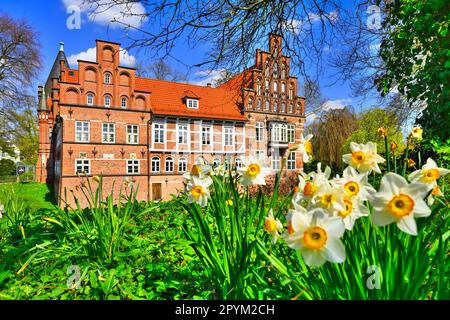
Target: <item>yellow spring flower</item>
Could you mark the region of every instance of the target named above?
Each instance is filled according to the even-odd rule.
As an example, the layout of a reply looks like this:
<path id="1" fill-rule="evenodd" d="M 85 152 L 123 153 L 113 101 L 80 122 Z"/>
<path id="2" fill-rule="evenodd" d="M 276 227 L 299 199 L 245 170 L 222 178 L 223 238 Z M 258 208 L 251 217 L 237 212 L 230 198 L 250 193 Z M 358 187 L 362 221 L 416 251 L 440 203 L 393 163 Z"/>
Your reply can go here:
<path id="1" fill-rule="evenodd" d="M 422 135 L 423 131 L 422 128 L 418 127 L 414 127 L 413 129 L 412 127 L 411 136 L 414 138 L 418 140 L 422 140 Z"/>
<path id="2" fill-rule="evenodd" d="M 387 136 L 387 132 L 386 128 L 382 127 L 379 127 L 377 130 L 378 135 L 379 135 L 383 138 Z"/>
<path id="3" fill-rule="evenodd" d="M 369 142 L 366 144 L 360 144 L 353 142 L 350 143 L 351 154 L 347 154 L 343 155 L 343 162 L 356 169 L 361 173 L 369 173 L 373 171 L 377 173 L 381 173 L 381 172 L 377 164 L 385 162 L 384 158 L 377 154 L 377 146 L 374 142 Z"/>
<path id="4" fill-rule="evenodd" d="M 436 180 L 440 177 L 450 173 L 450 170 L 443 168 L 438 167 L 436 163 L 432 158 L 428 158 L 426 164 L 419 170 L 412 172 L 409 176 L 409 180 L 412 182 L 420 182 L 426 184 L 430 190 L 434 188 L 437 184 Z"/>
<path id="5" fill-rule="evenodd" d="M 230 199 L 225 201 L 226 205 L 231 206 L 233 206 L 233 201 Z"/>
<path id="6" fill-rule="evenodd" d="M 93 175 L 93 179 L 92 177 L 93 181 L 94 181 L 98 183 L 100 183 L 100 179 L 101 180 L 99 176 L 95 175 L 94 177 Z"/>
<path id="7" fill-rule="evenodd" d="M 279 219 L 275 219 L 273 213 L 272 209 L 271 208 L 268 215 L 265 219 L 264 228 L 268 233 L 272 235 L 272 245 L 276 242 L 280 235 L 281 230 L 282 232 L 283 227 Z"/>

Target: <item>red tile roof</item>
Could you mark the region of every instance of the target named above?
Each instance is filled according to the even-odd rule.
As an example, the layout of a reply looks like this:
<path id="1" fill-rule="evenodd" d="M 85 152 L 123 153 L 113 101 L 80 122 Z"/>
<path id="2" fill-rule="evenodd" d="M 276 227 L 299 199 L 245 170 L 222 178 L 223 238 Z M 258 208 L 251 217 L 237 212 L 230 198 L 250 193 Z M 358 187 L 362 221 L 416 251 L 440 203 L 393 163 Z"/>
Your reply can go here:
<path id="1" fill-rule="evenodd" d="M 248 118 L 241 114 L 238 104 L 241 99 L 240 93 L 222 88 L 215 88 L 182 83 L 135 77 L 136 90 L 150 92 L 150 101 L 153 113 L 158 114 L 218 119 L 235 120 L 245 121 Z M 199 98 L 199 109 L 188 109 L 184 99 L 186 96 Z"/>

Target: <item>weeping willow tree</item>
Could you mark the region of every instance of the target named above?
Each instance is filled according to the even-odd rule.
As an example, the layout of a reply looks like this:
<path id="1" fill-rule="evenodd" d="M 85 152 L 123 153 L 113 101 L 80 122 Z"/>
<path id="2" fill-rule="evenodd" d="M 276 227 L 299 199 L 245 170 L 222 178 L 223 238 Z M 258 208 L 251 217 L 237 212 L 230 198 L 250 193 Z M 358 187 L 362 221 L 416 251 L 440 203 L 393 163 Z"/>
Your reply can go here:
<path id="1" fill-rule="evenodd" d="M 309 126 L 308 131 L 314 135 L 312 140 L 314 148 L 313 152 L 314 160 L 329 165 L 333 167 L 338 167 L 342 165 L 342 147 L 348 138 L 357 127 L 357 117 L 351 107 L 346 107 L 342 109 L 332 109 L 324 112 Z"/>

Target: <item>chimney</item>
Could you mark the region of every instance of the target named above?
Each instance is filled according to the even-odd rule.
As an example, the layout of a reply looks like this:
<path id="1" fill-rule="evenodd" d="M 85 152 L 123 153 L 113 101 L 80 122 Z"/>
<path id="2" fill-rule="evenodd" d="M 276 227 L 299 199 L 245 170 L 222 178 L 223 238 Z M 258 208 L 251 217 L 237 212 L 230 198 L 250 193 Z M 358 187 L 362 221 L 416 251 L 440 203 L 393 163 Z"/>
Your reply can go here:
<path id="1" fill-rule="evenodd" d="M 211 83 L 207 83 L 207 87 L 211 87 Z"/>

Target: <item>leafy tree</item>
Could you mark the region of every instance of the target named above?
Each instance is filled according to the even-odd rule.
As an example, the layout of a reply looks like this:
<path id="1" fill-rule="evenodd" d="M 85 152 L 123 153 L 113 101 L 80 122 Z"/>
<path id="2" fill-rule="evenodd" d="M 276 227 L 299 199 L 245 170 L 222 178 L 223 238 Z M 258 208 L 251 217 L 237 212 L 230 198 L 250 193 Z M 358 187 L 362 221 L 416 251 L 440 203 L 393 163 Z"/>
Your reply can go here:
<path id="1" fill-rule="evenodd" d="M 4 159 L 0 160 L 0 176 L 8 176 L 15 175 L 16 171 L 16 167 L 14 162 L 11 160 L 7 159 Z"/>
<path id="2" fill-rule="evenodd" d="M 393 113 L 380 108 L 374 108 L 362 113 L 359 117 L 357 125 L 358 125 L 358 129 L 353 132 L 347 139 L 342 148 L 342 153 L 345 154 L 350 152 L 350 142 L 362 143 L 366 143 L 370 141 L 377 143 L 377 149 L 378 153 L 383 154 L 385 150 L 384 138 L 378 133 L 378 130 L 381 126 L 387 130 L 387 136 L 389 141 L 395 141 L 398 146 L 396 152 L 398 153 L 404 148 L 403 137 L 397 116 Z"/>
<path id="3" fill-rule="evenodd" d="M 322 113 L 318 119 L 311 124 L 307 131 L 314 135 L 312 142 L 314 147 L 313 150 L 313 155 L 315 160 L 329 165 L 336 168 L 342 164 L 342 154 L 341 152 L 342 146 L 349 136 L 357 127 L 357 117 L 349 106 L 342 109 L 332 109 Z"/>
<path id="4" fill-rule="evenodd" d="M 426 102 L 427 107 L 418 121 L 425 129 L 445 140 L 450 139 L 450 131 L 447 124 L 450 123 L 450 42 L 449 38 L 450 16 L 450 2 L 446 0 L 419 0 L 415 1 L 393 1 L 388 5 L 389 11 L 384 20 L 384 29 L 388 31 L 381 44 L 380 54 L 386 66 L 385 71 L 377 80 L 378 88 L 383 94 L 387 94 L 396 87 L 406 98 L 410 104 L 419 100 Z"/>

